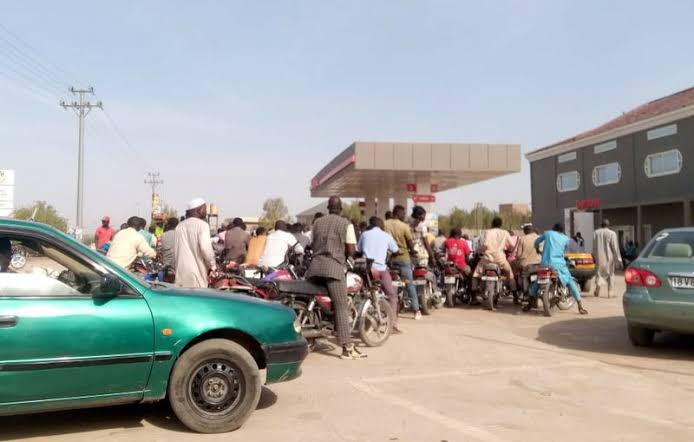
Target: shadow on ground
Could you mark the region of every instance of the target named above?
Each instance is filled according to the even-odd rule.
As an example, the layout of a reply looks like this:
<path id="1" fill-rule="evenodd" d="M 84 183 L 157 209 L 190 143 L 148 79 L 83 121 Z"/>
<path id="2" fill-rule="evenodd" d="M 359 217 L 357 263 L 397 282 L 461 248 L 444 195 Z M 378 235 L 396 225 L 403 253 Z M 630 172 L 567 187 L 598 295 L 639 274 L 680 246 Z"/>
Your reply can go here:
<path id="1" fill-rule="evenodd" d="M 173 413 L 167 401 L 157 403 L 119 406 L 89 409 L 4 417 L 0 418 L 0 441 L 19 439 L 40 439 L 44 437 L 95 431 L 111 430 L 110 434 L 123 430 L 143 427 L 145 423 L 170 431 L 181 432 L 191 432 L 180 423 Z M 257 410 L 268 408 L 275 404 L 277 400 L 276 394 L 263 386 Z"/>
<path id="2" fill-rule="evenodd" d="M 598 317 L 597 318 L 583 317 L 575 319 L 553 322 L 543 326 L 538 331 L 538 340 L 542 342 L 566 349 L 590 352 L 678 360 L 694 360 L 694 340 L 692 336 L 669 333 L 657 333 L 655 342 L 652 347 L 645 348 L 632 346 L 627 336 L 626 319 L 622 316 Z"/>

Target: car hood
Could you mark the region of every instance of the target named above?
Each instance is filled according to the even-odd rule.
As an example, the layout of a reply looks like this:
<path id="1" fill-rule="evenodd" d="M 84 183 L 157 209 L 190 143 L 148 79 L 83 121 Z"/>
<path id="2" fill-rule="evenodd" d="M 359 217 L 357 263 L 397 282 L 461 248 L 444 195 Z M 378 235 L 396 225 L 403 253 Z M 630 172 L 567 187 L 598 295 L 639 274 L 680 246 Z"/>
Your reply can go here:
<path id="1" fill-rule="evenodd" d="M 155 293 L 167 296 L 208 299 L 225 300 L 235 303 L 260 305 L 283 310 L 288 308 L 277 302 L 268 301 L 247 295 L 243 292 L 236 292 L 232 290 L 216 290 L 204 288 L 199 289 L 187 288 L 179 288 L 169 284 L 162 284 L 152 288 Z"/>

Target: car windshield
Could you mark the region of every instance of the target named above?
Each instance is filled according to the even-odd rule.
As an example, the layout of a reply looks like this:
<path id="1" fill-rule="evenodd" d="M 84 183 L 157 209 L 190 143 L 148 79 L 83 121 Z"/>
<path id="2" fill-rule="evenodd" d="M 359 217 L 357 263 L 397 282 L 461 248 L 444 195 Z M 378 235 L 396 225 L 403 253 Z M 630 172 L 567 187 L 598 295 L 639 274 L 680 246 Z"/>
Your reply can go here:
<path id="1" fill-rule="evenodd" d="M 644 250 L 641 256 L 645 258 L 692 259 L 694 256 L 694 231 L 673 231 L 671 232 L 662 232 L 655 236 Z"/>

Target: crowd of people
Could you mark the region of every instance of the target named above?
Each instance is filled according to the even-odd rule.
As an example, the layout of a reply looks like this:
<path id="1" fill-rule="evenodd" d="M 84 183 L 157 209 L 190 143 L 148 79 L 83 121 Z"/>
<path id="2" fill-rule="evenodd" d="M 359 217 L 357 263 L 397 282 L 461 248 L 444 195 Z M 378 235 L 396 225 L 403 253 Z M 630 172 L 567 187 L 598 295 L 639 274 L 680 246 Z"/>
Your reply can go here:
<path id="1" fill-rule="evenodd" d="M 441 231 L 435 238 L 425 224 L 426 209 L 415 205 L 408 219 L 405 207 L 398 205 L 385 214 L 385 219 L 373 216 L 364 224 L 356 226 L 342 215 L 342 203 L 338 196 L 328 199 L 327 214 L 317 213 L 311 225 L 293 224 L 278 219 L 271 233 L 261 226 L 251 233 L 241 218 L 235 218 L 213 236 L 207 221 L 207 204 L 201 197 L 190 200 L 183 219 L 156 217 L 148 230 L 144 218 L 130 217 L 117 233 L 110 225 L 110 217 L 104 217 L 94 237 L 96 247 L 104 251 L 111 260 L 126 268 L 130 267 L 138 256 L 157 258 L 175 274 L 175 284 L 180 287 L 203 288 L 208 286 L 208 275 L 218 270 L 218 262 L 223 262 L 224 269 L 241 264 L 263 268 L 275 268 L 286 262 L 289 253 L 299 256 L 310 250 L 311 254 L 305 277 L 326 287 L 334 304 L 337 336 L 344 359 L 357 359 L 365 357 L 351 342 L 345 275 L 348 258 L 359 254 L 372 261 L 372 268 L 380 280 L 382 289 L 395 312 L 398 308 L 398 298 L 392 283 L 389 267 L 397 268 L 402 276 L 415 321 L 422 318 L 413 272 L 415 265 L 434 267 L 436 258 L 443 256 L 471 280 L 473 293 L 478 287 L 481 273 L 486 265 L 495 264 L 500 268 L 511 291 L 516 290 L 516 277 L 525 267 L 537 264 L 552 266 L 576 300 L 580 314 L 588 314 L 582 303 L 580 291 L 570 273 L 563 254 L 583 237 L 569 238 L 560 223 L 542 234 L 529 224 L 523 226 L 521 235 L 503 228 L 503 219 L 494 218 L 489 229 L 472 239 L 458 228 L 452 228 L 447 238 Z M 604 285 L 611 292 L 614 272 L 621 261 L 615 233 L 608 228 L 609 222 L 605 220 L 594 236 L 594 252 L 598 267 L 596 297 Z M 530 288 L 530 302 L 523 308 L 527 311 L 537 305 L 537 284 Z M 394 329 L 395 333 L 403 332 L 396 318 Z"/>

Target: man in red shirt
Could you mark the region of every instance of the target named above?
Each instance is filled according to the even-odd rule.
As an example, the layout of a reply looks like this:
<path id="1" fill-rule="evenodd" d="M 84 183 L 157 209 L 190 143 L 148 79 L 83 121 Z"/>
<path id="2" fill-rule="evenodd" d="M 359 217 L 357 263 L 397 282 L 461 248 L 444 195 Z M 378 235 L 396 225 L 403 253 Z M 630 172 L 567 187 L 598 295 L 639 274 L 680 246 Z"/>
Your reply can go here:
<path id="1" fill-rule="evenodd" d="M 97 250 L 102 248 L 104 244 L 110 241 L 113 237 L 115 233 L 114 231 L 110 226 L 110 217 L 105 215 L 102 219 L 102 225 L 96 229 L 95 236 L 95 244 Z"/>
<path id="2" fill-rule="evenodd" d="M 470 254 L 470 249 L 467 241 L 462 236 L 461 229 L 457 228 L 453 228 L 451 231 L 451 236 L 445 241 L 444 245 L 447 255 L 448 261 L 454 262 L 459 269 L 468 277 L 471 273 L 471 269 L 467 263 L 467 258 Z"/>

